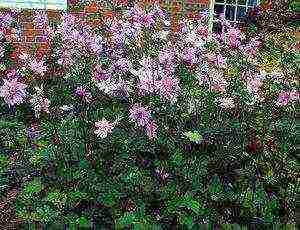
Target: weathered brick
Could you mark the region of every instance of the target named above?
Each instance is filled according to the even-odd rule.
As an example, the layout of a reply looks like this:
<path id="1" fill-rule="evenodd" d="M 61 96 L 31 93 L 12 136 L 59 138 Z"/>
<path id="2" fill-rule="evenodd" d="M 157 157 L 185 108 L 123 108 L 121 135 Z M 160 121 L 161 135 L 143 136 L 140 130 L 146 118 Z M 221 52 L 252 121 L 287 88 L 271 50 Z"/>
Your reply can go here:
<path id="1" fill-rule="evenodd" d="M 26 42 L 35 42 L 35 37 L 33 36 L 26 36 Z"/>

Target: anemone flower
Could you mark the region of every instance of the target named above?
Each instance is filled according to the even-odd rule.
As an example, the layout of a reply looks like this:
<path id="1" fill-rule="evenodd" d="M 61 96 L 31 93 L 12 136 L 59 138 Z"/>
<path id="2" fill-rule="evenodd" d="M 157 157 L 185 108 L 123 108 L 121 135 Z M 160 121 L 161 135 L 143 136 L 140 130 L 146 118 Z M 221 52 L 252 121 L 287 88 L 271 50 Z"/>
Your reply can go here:
<path id="1" fill-rule="evenodd" d="M 134 104 L 129 110 L 129 114 L 130 112 L 129 118 L 139 126 L 143 127 L 147 125 L 150 121 L 151 117 L 150 112 L 147 107 L 144 107 L 140 104 Z"/>
<path id="2" fill-rule="evenodd" d="M 0 88 L 0 97 L 3 97 L 6 103 L 10 105 L 10 106 L 17 105 L 22 103 L 27 93 L 26 90 L 27 85 L 19 82 L 17 78 L 14 78 L 9 81 L 5 79 L 4 78 L 4 83 Z"/>
<path id="3" fill-rule="evenodd" d="M 98 136 L 96 137 L 100 137 L 102 139 L 106 138 L 111 132 L 112 134 L 112 132 L 114 128 L 114 123 L 112 123 L 108 121 L 104 118 L 102 120 L 95 122 L 96 131 L 95 129 L 94 133 Z"/>
<path id="4" fill-rule="evenodd" d="M 29 63 L 29 68 L 33 71 L 43 76 L 44 74 L 47 70 L 47 66 L 43 65 L 45 64 L 44 61 L 39 61 L 35 59 L 33 60 Z"/>
<path id="5" fill-rule="evenodd" d="M 3 58 L 4 56 L 5 50 L 3 46 L 1 44 L 0 47 L 0 58 Z"/>
<path id="6" fill-rule="evenodd" d="M 76 95 L 82 98 L 88 102 L 91 98 L 92 97 L 90 92 L 84 87 L 82 86 L 80 86 L 76 88 L 75 91 L 75 95 Z"/>
<path id="7" fill-rule="evenodd" d="M 154 121 L 150 121 L 147 125 L 146 127 L 147 135 L 150 139 L 153 139 L 157 137 L 157 130 L 158 126 L 157 125 Z"/>
<path id="8" fill-rule="evenodd" d="M 49 110 L 50 102 L 43 94 L 43 87 L 35 87 L 36 92 L 32 97 L 30 101 L 31 104 L 35 113 L 35 115 L 38 119 L 40 114 L 42 112 L 50 113 Z"/>
<path id="9" fill-rule="evenodd" d="M 179 85 L 179 81 L 177 78 L 171 77 L 164 77 L 164 78 L 160 80 L 159 89 L 160 95 L 165 98 L 171 101 L 177 100 L 176 99 L 176 97 L 178 92 L 180 88 Z"/>
<path id="10" fill-rule="evenodd" d="M 226 98 L 221 98 L 217 101 L 219 101 L 219 105 L 221 108 L 230 109 L 235 107 L 234 99 L 231 97 L 224 97 Z"/>
<path id="11" fill-rule="evenodd" d="M 288 92 L 281 92 L 280 94 L 279 92 L 278 98 L 276 102 L 276 105 L 279 106 L 285 106 L 289 103 L 290 99 L 290 93 Z"/>

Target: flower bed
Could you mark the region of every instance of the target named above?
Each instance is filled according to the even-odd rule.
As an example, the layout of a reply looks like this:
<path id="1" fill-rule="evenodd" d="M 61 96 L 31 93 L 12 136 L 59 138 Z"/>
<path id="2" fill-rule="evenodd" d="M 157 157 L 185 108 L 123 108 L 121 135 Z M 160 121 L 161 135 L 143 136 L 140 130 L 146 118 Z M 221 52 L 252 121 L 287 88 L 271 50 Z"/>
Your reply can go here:
<path id="1" fill-rule="evenodd" d="M 68 224 L 71 229 L 79 225 L 84 229 L 92 225 L 104 229 L 124 229 L 128 224 L 142 229 L 155 226 L 162 229 L 181 225 L 197 229 L 200 224 L 208 223 L 215 224 L 236 223 L 240 225 L 260 223 L 268 224 L 295 223 L 295 201 L 299 171 L 295 168 L 298 161 L 295 146 L 296 131 L 295 120 L 295 108 L 299 100 L 296 55 L 293 45 L 296 41 L 287 33 L 279 45 L 275 39 L 262 40 L 259 33 L 252 37 L 246 36 L 238 29 L 226 25 L 222 34 L 208 35 L 205 16 L 193 21 L 184 19 L 178 21 L 176 29 L 172 28 L 171 17 L 157 6 L 145 10 L 136 6 L 120 13 L 119 17 L 103 21 L 102 26 L 94 27 L 72 14 L 64 14 L 61 21 L 49 24 L 44 14 L 37 13 L 37 25 L 48 30 L 44 47 L 30 50 L 15 49 L 7 34 L 2 33 L 0 49 L 1 82 L 0 87 L 0 132 L 1 192 L 3 196 L 13 189 L 17 189 L 18 193 L 14 206 L 17 218 L 27 223 L 38 222 L 53 228 L 58 225 Z M 0 27 L 6 32 L 15 24 L 13 19 Z"/>

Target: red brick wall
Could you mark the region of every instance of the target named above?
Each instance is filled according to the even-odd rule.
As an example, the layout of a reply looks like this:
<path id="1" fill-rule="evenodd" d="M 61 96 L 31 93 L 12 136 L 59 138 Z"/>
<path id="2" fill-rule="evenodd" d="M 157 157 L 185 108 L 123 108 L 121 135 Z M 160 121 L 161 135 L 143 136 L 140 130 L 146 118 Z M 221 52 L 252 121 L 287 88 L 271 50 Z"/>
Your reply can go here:
<path id="1" fill-rule="evenodd" d="M 43 30 L 39 29 L 34 25 L 33 20 L 33 10 L 23 10 L 17 14 L 17 19 L 23 29 L 23 35 L 19 41 L 14 38 L 15 34 L 15 31 L 11 31 L 11 39 L 20 50 L 29 48 L 34 44 L 38 45 L 42 49 L 48 45 L 42 41 L 42 37 L 41 37 Z M 70 1 L 69 2 L 73 4 L 69 4 L 68 11 L 84 19 L 92 26 L 101 26 L 102 22 L 107 18 L 115 16 L 116 14 L 98 3 L 95 2 L 88 5 L 83 5 L 75 4 L 76 0 Z M 208 6 L 209 0 L 184 0 L 172 1 L 160 0 L 159 2 L 160 6 L 171 12 L 174 19 L 172 22 L 174 27 L 176 27 L 177 19 L 180 16 L 188 14 L 191 16 L 200 8 L 204 6 Z M 48 16 L 50 20 L 59 20 L 64 12 L 51 10 L 52 11 L 47 11 Z M 153 4 L 154 0 L 138 0 L 139 4 L 145 6 L 149 4 Z M 128 4 L 128 0 L 114 0 L 112 1 L 121 6 Z M 0 13 L 1 12 L 10 10 L 0 9 Z M 101 17 L 97 16 L 101 14 Z"/>

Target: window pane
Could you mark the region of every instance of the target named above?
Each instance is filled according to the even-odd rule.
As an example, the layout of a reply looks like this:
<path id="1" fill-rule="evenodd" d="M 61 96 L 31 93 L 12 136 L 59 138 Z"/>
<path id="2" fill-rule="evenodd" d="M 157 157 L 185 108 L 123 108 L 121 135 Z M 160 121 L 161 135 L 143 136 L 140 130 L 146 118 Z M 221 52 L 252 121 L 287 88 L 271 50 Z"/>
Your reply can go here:
<path id="1" fill-rule="evenodd" d="M 213 32 L 216 33 L 221 34 L 222 32 L 222 26 L 220 22 L 214 22 L 213 27 Z"/>
<path id="2" fill-rule="evenodd" d="M 246 5 L 246 0 L 238 0 L 238 4 L 241 5 Z"/>
<path id="3" fill-rule="evenodd" d="M 243 20 L 245 18 L 246 14 L 246 8 L 244 7 L 240 7 L 240 5 L 237 9 L 237 20 Z"/>
<path id="4" fill-rule="evenodd" d="M 257 5 L 257 0 L 248 0 L 248 4 L 249 6 L 253 6 Z"/>
<path id="5" fill-rule="evenodd" d="M 236 0 L 226 0 L 226 3 L 229 4 L 236 4 Z"/>
<path id="6" fill-rule="evenodd" d="M 214 9 L 214 13 L 215 13 L 217 18 L 220 18 L 221 14 L 225 13 L 224 12 L 224 5 L 215 5 Z"/>
<path id="7" fill-rule="evenodd" d="M 235 9 L 237 8 L 234 6 L 226 6 L 225 16 L 227 20 L 234 21 Z"/>

